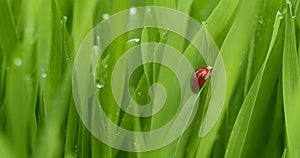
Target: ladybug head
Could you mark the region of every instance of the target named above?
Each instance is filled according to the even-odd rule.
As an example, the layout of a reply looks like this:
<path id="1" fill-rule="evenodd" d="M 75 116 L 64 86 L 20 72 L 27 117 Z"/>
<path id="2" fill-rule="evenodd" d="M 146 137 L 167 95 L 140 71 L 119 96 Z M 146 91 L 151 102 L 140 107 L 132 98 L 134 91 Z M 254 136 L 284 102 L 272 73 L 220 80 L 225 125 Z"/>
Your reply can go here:
<path id="1" fill-rule="evenodd" d="M 210 70 L 210 71 L 214 69 L 212 68 L 214 67 L 210 66 L 205 67 Z"/>

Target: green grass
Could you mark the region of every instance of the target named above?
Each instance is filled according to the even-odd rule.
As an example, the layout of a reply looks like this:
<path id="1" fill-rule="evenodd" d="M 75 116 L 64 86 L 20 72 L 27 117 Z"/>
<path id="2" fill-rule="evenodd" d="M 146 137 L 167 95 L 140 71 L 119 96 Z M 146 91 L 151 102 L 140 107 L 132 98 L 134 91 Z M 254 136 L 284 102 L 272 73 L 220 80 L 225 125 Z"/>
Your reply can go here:
<path id="1" fill-rule="evenodd" d="M 283 0 L 153 0 L 146 1 L 131 0 L 94 0 L 90 1 L 76 0 L 0 0 L 0 158 L 25 157 L 122 157 L 221 157 L 286 157 L 293 158 L 300 157 L 300 129 L 299 124 L 300 104 L 300 0 L 292 0 L 287 2 Z M 75 57 L 82 41 L 90 30 L 103 20 L 103 14 L 112 15 L 122 10 L 141 6 L 162 6 L 178 10 L 191 16 L 199 22 L 207 21 L 206 29 L 214 40 L 223 58 L 226 72 L 226 97 L 221 116 L 212 130 L 203 138 L 198 137 L 199 131 L 211 94 L 209 81 L 201 91 L 198 111 L 189 128 L 177 140 L 162 148 L 145 152 L 128 152 L 112 148 L 101 142 L 90 133 L 80 119 L 76 110 L 72 92 L 72 71 Z M 119 109 L 108 84 L 114 66 L 123 53 L 141 43 L 156 42 L 168 44 L 184 54 L 195 68 L 205 64 L 202 57 L 198 55 L 194 46 L 190 45 L 187 40 L 172 32 L 163 29 L 151 28 L 141 28 L 123 34 L 111 43 L 100 60 L 95 81 L 105 85 L 97 93 L 105 111 L 113 122 L 126 129 L 134 131 L 149 131 L 161 127 L 171 119 L 178 109 L 180 90 L 177 80 L 169 80 L 175 77 L 167 68 L 158 64 L 146 64 L 135 71 L 129 82 L 130 94 L 137 103 L 145 104 L 149 102 L 148 89 L 155 82 L 162 82 L 167 89 L 168 97 L 166 105 L 158 115 L 142 118 L 132 116 Z M 139 38 L 140 42 L 128 42 L 134 38 Z M 131 63 L 127 63 L 125 68 L 129 68 Z M 128 24 L 136 22 L 131 19 Z M 111 26 L 116 29 L 121 26 Z"/>

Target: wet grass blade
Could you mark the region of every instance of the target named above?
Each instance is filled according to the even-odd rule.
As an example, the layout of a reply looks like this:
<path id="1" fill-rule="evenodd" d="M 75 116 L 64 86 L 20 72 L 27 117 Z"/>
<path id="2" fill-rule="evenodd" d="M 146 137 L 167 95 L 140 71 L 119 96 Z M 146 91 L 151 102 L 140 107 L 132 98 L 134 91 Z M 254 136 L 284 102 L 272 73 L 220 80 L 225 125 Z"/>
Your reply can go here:
<path id="1" fill-rule="evenodd" d="M 225 65 L 226 75 L 226 82 L 227 80 L 226 89 L 226 98 L 222 113 L 218 121 L 211 132 L 206 136 L 200 140 L 199 149 L 197 153 L 197 157 L 206 157 L 210 154 L 215 138 L 216 134 L 221 126 L 222 120 L 225 116 L 225 112 L 227 108 L 230 99 L 234 91 L 233 91 L 241 70 L 240 67 L 241 64 L 244 59 L 246 53 L 245 53 L 252 38 L 255 30 L 256 24 L 256 20 L 255 16 L 260 5 L 260 1 L 244 1 L 239 10 L 238 15 L 234 22 L 223 43 L 220 52 L 222 56 Z M 211 34 L 216 36 L 216 34 L 210 31 Z M 211 19 L 216 21 L 218 19 Z M 218 18 L 217 16 L 214 18 Z"/>
<path id="2" fill-rule="evenodd" d="M 265 68 L 277 37 L 280 21 L 279 17 L 276 17 L 276 20 L 274 26 L 273 34 L 268 53 L 266 58 L 252 85 L 245 99 L 237 117 L 230 137 L 225 155 L 225 157 L 241 157 L 247 135 L 247 131 L 249 131 L 249 126 L 253 112 L 254 108 L 257 103 L 257 98 L 261 87 L 261 83 L 263 78 L 263 76 L 265 73 Z M 236 145 L 239 144 L 238 146 Z"/>
<path id="3" fill-rule="evenodd" d="M 62 135 L 61 131 L 67 117 L 67 112 L 69 107 L 71 95 L 71 79 L 73 56 L 73 51 L 72 46 L 70 42 L 70 37 L 66 30 L 66 19 L 64 19 L 57 8 L 56 3 L 52 3 L 47 10 L 51 10 L 52 19 L 47 22 L 51 22 L 52 34 L 50 35 L 43 34 L 47 39 L 51 38 L 51 42 L 44 44 L 51 48 L 51 54 L 49 58 L 47 58 L 47 70 L 46 74 L 40 76 L 46 81 L 39 83 L 43 83 L 45 88 L 42 92 L 43 104 L 45 108 L 44 122 L 42 122 L 42 126 L 40 128 L 33 154 L 33 157 L 41 157 L 45 156 L 50 157 L 58 157 L 64 154 L 64 147 L 65 135 Z M 49 46 L 46 44 L 52 44 Z"/>
<path id="4" fill-rule="evenodd" d="M 300 91 L 299 65 L 297 54 L 297 46 L 295 33 L 294 22 L 292 16 L 292 7 L 288 1 L 286 7 L 287 10 L 285 22 L 286 26 L 285 27 L 285 36 L 284 45 L 283 58 L 282 79 L 283 89 L 284 109 L 284 113 L 286 126 L 287 148 L 287 157 L 299 157 L 300 155 L 299 148 L 300 150 L 300 139 L 299 135 L 300 131 L 298 119 L 300 108 L 300 101 L 299 97 Z"/>
<path id="5" fill-rule="evenodd" d="M 97 4 L 97 0 L 87 1 L 74 0 L 73 17 L 72 34 L 71 32 L 74 42 L 74 48 L 76 53 L 78 49 L 79 48 L 82 41 L 90 30 L 92 29 L 93 25 L 93 17 Z"/>

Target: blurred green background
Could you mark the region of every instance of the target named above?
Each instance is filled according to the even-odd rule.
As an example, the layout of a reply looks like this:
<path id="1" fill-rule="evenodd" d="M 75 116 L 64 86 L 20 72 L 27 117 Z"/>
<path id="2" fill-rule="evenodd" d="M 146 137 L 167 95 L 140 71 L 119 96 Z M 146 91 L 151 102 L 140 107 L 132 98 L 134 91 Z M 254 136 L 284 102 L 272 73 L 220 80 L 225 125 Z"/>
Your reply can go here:
<path id="1" fill-rule="evenodd" d="M 0 0 L 0 158 L 21 157 L 47 157 L 51 158 L 64 157 L 121 157 L 217 157 L 227 157 L 231 158 L 242 157 L 286 157 L 295 158 L 300 157 L 300 53 L 300 0 L 160 0 L 92 0 L 88 1 L 80 0 Z M 217 45 L 223 58 L 227 76 L 226 100 L 221 116 L 211 132 L 203 138 L 198 137 L 199 129 L 210 96 L 209 83 L 202 89 L 200 98 L 199 108 L 195 119 L 185 133 L 172 143 L 160 149 L 146 152 L 126 152 L 109 147 L 98 140 L 88 131 L 80 120 L 75 107 L 72 92 L 72 70 L 73 62 L 80 44 L 89 31 L 101 21 L 118 12 L 127 9 L 142 6 L 160 6 L 175 9 L 191 16 L 201 23 L 210 34 Z M 113 98 L 104 92 L 110 88 L 104 82 L 106 75 L 112 71 L 113 65 L 124 52 L 138 44 L 151 41 L 169 44 L 181 52 L 194 51 L 182 37 L 162 29 L 148 28 L 142 28 L 124 34 L 114 41 L 105 52 L 105 56 L 99 60 L 99 66 L 96 79 L 99 98 L 108 105 L 115 104 Z M 121 126 L 136 131 L 142 130 L 146 131 L 164 125 L 175 111 L 176 107 L 168 107 L 161 117 L 136 118 L 126 114 L 121 110 L 111 106 L 105 106 L 106 113 Z M 155 74 L 163 69 L 160 65 L 150 64 L 136 70 L 130 81 L 130 91 L 133 99 L 140 103 L 147 103 L 150 98 L 146 94 L 149 86 L 156 81 Z M 199 63 L 192 63 L 195 68 L 205 64 L 201 59 Z M 175 93 L 169 96 L 176 101 L 178 97 Z M 189 57 L 202 59 L 195 54 L 191 53 Z M 172 78 L 172 73 L 164 70 L 166 74 Z M 169 90 L 177 90 L 176 85 Z"/>

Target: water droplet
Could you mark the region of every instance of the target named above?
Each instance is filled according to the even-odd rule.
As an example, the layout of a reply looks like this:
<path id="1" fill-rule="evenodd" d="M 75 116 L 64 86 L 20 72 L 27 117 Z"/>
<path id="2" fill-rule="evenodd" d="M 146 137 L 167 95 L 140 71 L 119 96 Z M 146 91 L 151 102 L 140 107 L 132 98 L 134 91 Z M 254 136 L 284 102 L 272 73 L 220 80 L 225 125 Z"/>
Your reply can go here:
<path id="1" fill-rule="evenodd" d="M 97 89 L 101 89 L 104 88 L 104 84 L 98 83 L 96 85 Z"/>
<path id="2" fill-rule="evenodd" d="M 148 12 L 148 13 L 153 11 L 150 9 L 152 8 L 146 8 L 146 12 Z"/>
<path id="3" fill-rule="evenodd" d="M 137 94 L 139 95 L 137 96 L 142 96 L 142 92 L 139 91 Z"/>
<path id="4" fill-rule="evenodd" d="M 63 18 L 66 22 L 67 20 L 67 16 L 63 16 Z"/>
<path id="5" fill-rule="evenodd" d="M 42 78 L 46 78 L 47 77 L 47 73 L 45 72 L 44 71 L 41 75 Z"/>
<path id="6" fill-rule="evenodd" d="M 93 51 L 95 54 L 96 56 L 99 52 L 99 47 L 96 45 L 94 45 L 92 49 L 93 49 Z"/>
<path id="7" fill-rule="evenodd" d="M 62 23 L 60 24 L 64 24 L 62 25 L 66 24 L 67 20 L 67 16 L 63 16 L 60 22 Z"/>
<path id="8" fill-rule="evenodd" d="M 136 146 L 137 145 L 136 142 L 133 142 L 133 146 Z"/>
<path id="9" fill-rule="evenodd" d="M 136 43 L 140 42 L 140 38 L 136 38 L 138 37 L 131 39 L 126 42 L 128 43 L 135 42 Z"/>
<path id="10" fill-rule="evenodd" d="M 278 10 L 277 15 L 279 19 L 283 19 L 284 18 L 283 14 L 279 11 Z"/>
<path id="11" fill-rule="evenodd" d="M 29 37 L 33 37 L 34 36 L 34 32 L 35 30 L 34 26 L 29 26 L 25 28 L 25 32 Z"/>
<path id="12" fill-rule="evenodd" d="M 166 38 L 168 33 L 166 32 L 164 32 L 161 34 L 162 38 Z"/>
<path id="13" fill-rule="evenodd" d="M 14 60 L 14 64 L 17 66 L 21 66 L 22 64 L 22 60 L 19 58 L 15 58 Z"/>
<path id="14" fill-rule="evenodd" d="M 264 21 L 263 16 L 260 16 L 259 21 L 258 19 L 258 23 L 263 24 Z"/>
<path id="15" fill-rule="evenodd" d="M 141 40 L 138 38 L 132 39 L 136 42 L 139 42 Z"/>
<path id="16" fill-rule="evenodd" d="M 97 41 L 97 45 L 100 46 L 100 36 L 98 34 L 96 38 Z"/>
<path id="17" fill-rule="evenodd" d="M 103 88 L 104 88 L 105 82 L 106 81 L 102 78 L 96 78 L 96 88 L 99 90 Z"/>
<path id="18" fill-rule="evenodd" d="M 132 8 L 131 7 L 129 11 L 130 15 L 133 15 L 137 13 L 137 8 L 133 7 Z"/>
<path id="19" fill-rule="evenodd" d="M 108 20 L 110 17 L 110 15 L 106 13 L 105 12 L 102 16 L 102 17 L 104 20 Z"/>
<path id="20" fill-rule="evenodd" d="M 286 3 L 290 6 L 288 7 L 292 8 L 292 2 L 290 0 L 286 0 Z"/>
<path id="21" fill-rule="evenodd" d="M 109 64 L 105 61 L 103 61 L 103 66 L 105 69 L 108 68 Z"/>
<path id="22" fill-rule="evenodd" d="M 207 27 L 208 25 L 206 21 L 202 21 L 201 23 L 203 27 Z"/>
<path id="23" fill-rule="evenodd" d="M 76 143 L 73 147 L 74 150 L 77 150 L 77 145 Z"/>
<path id="24" fill-rule="evenodd" d="M 78 148 L 77 150 L 77 146 L 76 143 L 73 147 L 73 157 L 75 158 L 79 157 L 77 156 Z"/>

